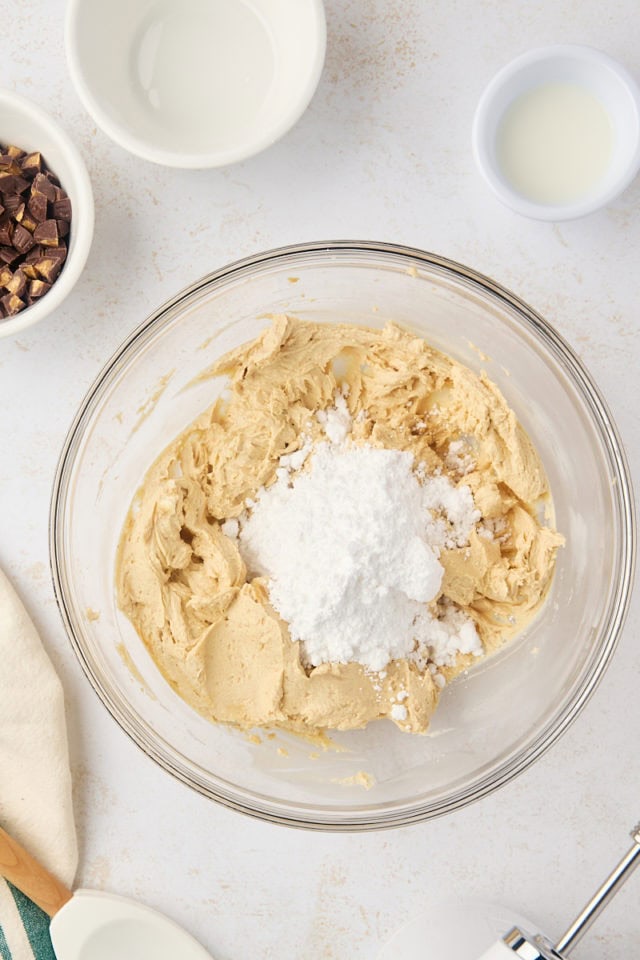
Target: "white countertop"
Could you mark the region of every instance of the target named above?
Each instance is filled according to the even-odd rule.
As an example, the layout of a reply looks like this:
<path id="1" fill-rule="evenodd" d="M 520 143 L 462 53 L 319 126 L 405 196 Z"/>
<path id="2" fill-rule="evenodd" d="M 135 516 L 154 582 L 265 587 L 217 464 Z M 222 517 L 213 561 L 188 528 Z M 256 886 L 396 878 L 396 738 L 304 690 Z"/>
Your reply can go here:
<path id="1" fill-rule="evenodd" d="M 615 659 L 597 693 L 569 733 L 521 778 L 469 808 L 437 821 L 390 832 L 359 835 L 312 834 L 257 822 L 219 807 L 168 777 L 121 732 L 91 689 L 69 647 L 54 600 L 48 564 L 47 526 L 50 490 L 58 453 L 75 410 L 98 370 L 136 323 L 181 287 L 232 259 L 288 242 L 339 238 L 378 239 L 415 245 L 467 263 L 513 289 L 552 322 L 577 350 L 606 396 L 624 439 L 634 477 L 640 475 L 640 321 L 640 178 L 608 210 L 561 226 L 523 220 L 494 201 L 473 167 L 469 143 L 472 112 L 484 84 L 501 64 L 530 47 L 551 42 L 582 42 L 602 48 L 640 76 L 640 32 L 636 0 L 327 0 L 328 56 L 318 93 L 301 121 L 285 139 L 255 159 L 221 171 L 182 172 L 157 167 L 127 154 L 97 130 L 71 88 L 62 48 L 63 0 L 5 0 L 0 5 L 0 84 L 41 101 L 73 135 L 87 160 L 96 195 L 96 235 L 87 268 L 73 293 L 52 318 L 10 340 L 0 340 L 0 563 L 16 584 L 62 677 L 67 696 L 80 849 L 79 883 L 139 897 L 185 924 L 219 960 L 373 958 L 386 937 L 436 896 L 478 896 L 508 903 L 557 934 L 627 847 L 627 831 L 640 816 L 640 695 L 639 606 L 637 594 Z M 640 877 L 634 878 L 576 952 L 575 960 L 630 960 L 640 949 Z"/>

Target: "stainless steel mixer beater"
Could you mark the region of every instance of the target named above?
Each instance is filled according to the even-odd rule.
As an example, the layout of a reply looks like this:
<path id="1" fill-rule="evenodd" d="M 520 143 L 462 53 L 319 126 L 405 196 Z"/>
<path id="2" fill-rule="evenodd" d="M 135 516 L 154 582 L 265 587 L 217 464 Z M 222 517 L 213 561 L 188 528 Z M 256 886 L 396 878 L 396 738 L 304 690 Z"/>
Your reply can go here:
<path id="1" fill-rule="evenodd" d="M 573 949 L 582 938 L 609 902 L 640 863 L 640 823 L 632 832 L 633 846 L 612 872 L 555 945 L 542 934 L 533 935 L 514 927 L 497 943 L 485 953 L 480 960 L 513 960 L 517 957 L 523 960 L 566 960 Z"/>

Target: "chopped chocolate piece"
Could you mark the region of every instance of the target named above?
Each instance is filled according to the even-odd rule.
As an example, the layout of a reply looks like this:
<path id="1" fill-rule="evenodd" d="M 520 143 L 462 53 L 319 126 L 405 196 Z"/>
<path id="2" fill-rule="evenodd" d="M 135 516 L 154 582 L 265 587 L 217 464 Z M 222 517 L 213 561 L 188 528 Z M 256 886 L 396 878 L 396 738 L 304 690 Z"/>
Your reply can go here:
<path id="1" fill-rule="evenodd" d="M 48 201 L 52 202 L 56 200 L 55 191 L 55 186 L 50 180 L 48 176 L 42 173 L 37 173 L 33 181 L 32 188 L 32 196 L 34 192 L 38 192 L 44 195 Z"/>
<path id="2" fill-rule="evenodd" d="M 8 156 L 14 159 L 20 159 L 26 156 L 26 151 L 14 145 L 10 145 L 6 148 L 6 152 Z"/>
<path id="3" fill-rule="evenodd" d="M 13 275 L 10 281 L 5 285 L 7 290 L 11 293 L 19 297 L 23 297 L 27 287 L 27 279 L 20 267 Z"/>
<path id="4" fill-rule="evenodd" d="M 33 247 L 35 242 L 34 238 L 28 230 L 23 227 L 20 223 L 17 223 L 14 229 L 12 239 L 12 245 L 19 254 L 25 254 Z"/>
<path id="5" fill-rule="evenodd" d="M 0 301 L 0 319 L 2 319 L 6 318 L 6 312 L 4 308 L 4 306 Z"/>
<path id="6" fill-rule="evenodd" d="M 52 257 L 64 261 L 67 255 L 67 248 L 63 239 L 58 246 L 44 247 L 41 248 L 41 255 L 44 257 Z"/>
<path id="7" fill-rule="evenodd" d="M 0 153 L 0 169 L 4 169 L 10 167 L 13 162 L 13 158 L 7 155 Z"/>
<path id="8" fill-rule="evenodd" d="M 9 195 L 17 192 L 14 187 L 16 179 L 16 175 L 8 171 L 0 170 L 0 192 Z"/>
<path id="9" fill-rule="evenodd" d="M 18 205 L 15 209 L 12 214 L 14 220 L 18 222 L 22 222 L 25 212 L 25 204 L 20 199 L 18 195 L 14 195 L 18 201 Z"/>
<path id="10" fill-rule="evenodd" d="M 0 204 L 0 216 L 2 216 L 5 212 L 5 207 Z"/>
<path id="11" fill-rule="evenodd" d="M 59 238 L 56 220 L 48 219 L 37 225 L 34 230 L 33 235 L 33 239 L 39 243 L 48 246 L 57 246 Z"/>
<path id="12" fill-rule="evenodd" d="M 10 163 L 0 168 L 0 177 L 4 179 L 9 176 L 19 176 L 23 173 L 20 166 L 15 160 L 8 158 Z"/>
<path id="13" fill-rule="evenodd" d="M 29 182 L 21 176 L 2 171 L 0 171 L 0 191 L 3 195 L 16 194 L 22 194 L 29 186 Z"/>
<path id="14" fill-rule="evenodd" d="M 0 287 L 7 287 L 7 285 L 11 280 L 13 275 L 11 270 L 7 265 L 2 265 L 0 268 Z"/>
<path id="15" fill-rule="evenodd" d="M 27 212 L 24 212 L 22 218 L 20 222 L 29 232 L 33 233 L 38 225 L 37 221 Z"/>
<path id="16" fill-rule="evenodd" d="M 63 265 L 63 261 L 59 259 L 46 257 L 39 260 L 34 265 L 38 275 L 44 280 L 51 283 L 58 277 Z"/>
<path id="17" fill-rule="evenodd" d="M 47 209 L 48 205 L 46 197 L 40 192 L 34 191 L 33 187 L 27 205 L 28 209 L 34 220 L 39 223 L 47 219 Z M 55 209 L 55 203 L 53 205 Z"/>
<path id="18" fill-rule="evenodd" d="M 33 263 L 29 263 L 25 261 L 21 264 L 21 268 L 24 274 L 27 278 L 31 280 L 35 280 L 38 278 L 38 274 Z"/>
<path id="19" fill-rule="evenodd" d="M 52 209 L 53 215 L 56 219 L 60 220 L 70 221 L 72 216 L 71 201 L 69 197 L 63 197 L 53 202 Z"/>
<path id="20" fill-rule="evenodd" d="M 4 307 L 6 316 L 12 316 L 16 314 L 25 307 L 26 303 L 14 294 L 7 294 L 2 297 L 0 301 Z"/>
<path id="21" fill-rule="evenodd" d="M 59 237 L 63 238 L 69 234 L 70 226 L 69 221 L 61 219 L 56 220 Z"/>
<path id="22" fill-rule="evenodd" d="M 8 246 L 12 244 L 12 239 L 14 228 L 14 223 L 8 214 L 3 214 L 0 218 L 0 245 L 6 245 Z"/>
<path id="23" fill-rule="evenodd" d="M 66 199 L 68 195 L 67 194 L 64 189 L 59 186 L 55 187 L 56 196 L 56 200 Z"/>
<path id="24" fill-rule="evenodd" d="M 15 194 L 13 195 L 9 194 L 3 197 L 3 204 L 6 212 L 14 216 L 23 204 L 23 200 L 19 195 Z"/>
<path id="25" fill-rule="evenodd" d="M 13 246 L 0 246 L 0 259 L 3 263 L 11 265 L 16 260 L 19 258 L 20 254 Z"/>
<path id="26" fill-rule="evenodd" d="M 33 152 L 26 155 L 21 161 L 21 167 L 25 177 L 32 178 L 43 169 L 43 164 L 41 152 Z"/>
<path id="27" fill-rule="evenodd" d="M 42 280 L 37 279 L 30 282 L 28 289 L 29 298 L 35 299 L 42 297 L 51 287 L 53 285 Z"/>

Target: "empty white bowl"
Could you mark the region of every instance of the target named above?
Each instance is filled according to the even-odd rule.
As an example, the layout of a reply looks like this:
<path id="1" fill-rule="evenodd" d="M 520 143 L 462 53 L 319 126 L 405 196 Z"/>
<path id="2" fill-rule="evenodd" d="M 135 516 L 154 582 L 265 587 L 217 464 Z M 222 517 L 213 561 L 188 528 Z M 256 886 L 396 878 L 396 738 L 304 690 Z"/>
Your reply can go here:
<path id="1" fill-rule="evenodd" d="M 109 0 L 70 0 L 67 6 L 66 45 L 69 68 L 81 100 L 98 125 L 122 147 L 148 160 L 173 167 L 194 168 L 215 167 L 237 162 L 263 150 L 287 132 L 304 112 L 318 84 L 324 61 L 326 34 L 323 0 Z"/>
<path id="2" fill-rule="evenodd" d="M 8 90 L 0 90 L 0 143 L 6 146 L 13 144 L 29 152 L 40 151 L 48 167 L 58 177 L 72 204 L 72 217 L 67 259 L 60 274 L 49 291 L 38 301 L 12 317 L 0 320 L 0 337 L 12 336 L 43 319 L 59 306 L 74 286 L 84 267 L 92 242 L 94 223 L 94 205 L 91 184 L 83 159 L 72 141 L 61 127 L 37 104 Z"/>
<path id="3" fill-rule="evenodd" d="M 474 118 L 472 139 L 474 156 L 478 167 L 485 180 L 500 200 L 519 214 L 542 220 L 555 221 L 578 218 L 607 205 L 629 185 L 640 169 L 640 91 L 633 77 L 611 57 L 593 48 L 577 45 L 557 45 L 531 50 L 506 65 L 494 76 L 481 97 Z M 570 85 L 590 95 L 603 107 L 610 121 L 611 133 L 611 148 L 609 158 L 601 175 L 582 193 L 564 202 L 540 202 L 518 190 L 504 168 L 498 148 L 498 141 L 501 125 L 510 107 L 522 96 L 540 88 L 546 84 Z"/>

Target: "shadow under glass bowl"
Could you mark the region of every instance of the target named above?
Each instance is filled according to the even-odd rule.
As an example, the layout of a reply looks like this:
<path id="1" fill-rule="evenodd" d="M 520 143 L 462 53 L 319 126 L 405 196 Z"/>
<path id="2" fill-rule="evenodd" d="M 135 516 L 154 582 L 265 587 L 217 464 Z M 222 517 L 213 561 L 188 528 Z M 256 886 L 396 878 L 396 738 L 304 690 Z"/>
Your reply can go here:
<path id="1" fill-rule="evenodd" d="M 460 808 L 501 786 L 534 762 L 571 724 L 597 685 L 614 650 L 629 602 L 635 555 L 634 507 L 628 469 L 616 428 L 599 393 L 581 362 L 553 328 L 517 297 L 472 270 L 429 253 L 389 244 L 347 241 L 286 247 L 234 263 L 200 280 L 159 309 L 132 334 L 104 368 L 84 400 L 65 441 L 54 484 L 50 528 L 51 561 L 56 596 L 72 645 L 93 687 L 119 724 L 150 757 L 183 782 L 230 808 L 272 821 L 315 829 L 364 830 L 418 822 Z M 224 352 L 256 336 L 269 322 L 268 314 L 285 311 L 310 320 L 382 326 L 388 319 L 402 323 L 474 370 L 483 369 L 497 383 L 537 447 L 549 477 L 558 529 L 566 536 L 549 596 L 540 614 L 514 642 L 447 687 L 427 736 L 408 736 L 386 721 L 332 737 L 344 750 L 324 750 L 283 732 L 255 743 L 243 732 L 210 723 L 189 708 L 163 679 L 135 631 L 117 607 L 114 585 L 115 550 L 128 506 L 145 473 L 162 449 L 219 395 L 225 382 L 200 375 Z M 361 770 L 373 777 L 371 790 L 343 783 Z"/>

